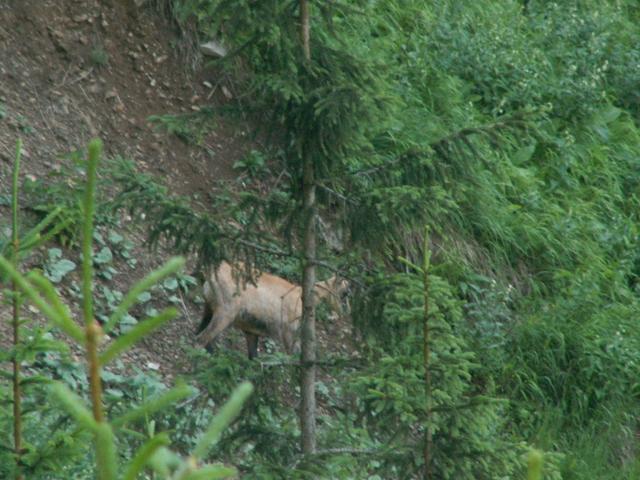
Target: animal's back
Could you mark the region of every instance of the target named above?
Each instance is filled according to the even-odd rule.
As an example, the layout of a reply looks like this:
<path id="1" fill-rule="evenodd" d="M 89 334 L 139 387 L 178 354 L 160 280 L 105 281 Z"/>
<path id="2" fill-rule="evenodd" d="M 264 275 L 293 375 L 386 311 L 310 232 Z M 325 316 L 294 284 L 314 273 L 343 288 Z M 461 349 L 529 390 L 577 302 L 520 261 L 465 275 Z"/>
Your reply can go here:
<path id="1" fill-rule="evenodd" d="M 267 336 L 280 339 L 289 353 L 295 348 L 295 333 L 298 328 L 302 314 L 301 287 L 277 276 L 267 273 L 257 274 L 252 281 L 244 281 L 241 273 L 245 269 L 241 263 L 233 266 L 226 262 L 222 262 L 215 272 L 211 274 L 205 283 L 203 293 L 207 304 L 202 322 L 198 332 L 202 333 L 204 342 L 209 342 L 231 325 L 244 331 L 249 343 L 250 335 Z M 208 325 L 212 320 L 214 325 Z"/>

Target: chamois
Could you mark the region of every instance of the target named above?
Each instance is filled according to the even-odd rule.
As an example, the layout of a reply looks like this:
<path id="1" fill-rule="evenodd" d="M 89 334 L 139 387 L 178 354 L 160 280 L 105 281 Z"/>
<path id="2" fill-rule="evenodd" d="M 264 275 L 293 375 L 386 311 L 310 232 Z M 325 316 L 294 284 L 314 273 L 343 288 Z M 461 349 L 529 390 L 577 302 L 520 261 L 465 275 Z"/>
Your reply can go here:
<path id="1" fill-rule="evenodd" d="M 216 271 L 211 274 L 204 284 L 205 307 L 202 319 L 196 333 L 200 344 L 207 346 L 222 332 L 231 325 L 243 331 L 246 339 L 249 359 L 256 358 L 258 351 L 258 341 L 260 336 L 268 336 L 279 340 L 289 355 L 298 349 L 297 332 L 302 315 L 302 287 L 272 274 L 262 273 L 255 278 L 255 284 L 235 281 L 242 269 L 242 265 L 232 267 L 228 262 L 222 262 Z M 326 281 L 317 282 L 314 289 L 317 299 L 327 299 L 335 311 L 340 312 L 340 299 L 347 291 L 347 281 L 339 281 L 335 276 Z"/>

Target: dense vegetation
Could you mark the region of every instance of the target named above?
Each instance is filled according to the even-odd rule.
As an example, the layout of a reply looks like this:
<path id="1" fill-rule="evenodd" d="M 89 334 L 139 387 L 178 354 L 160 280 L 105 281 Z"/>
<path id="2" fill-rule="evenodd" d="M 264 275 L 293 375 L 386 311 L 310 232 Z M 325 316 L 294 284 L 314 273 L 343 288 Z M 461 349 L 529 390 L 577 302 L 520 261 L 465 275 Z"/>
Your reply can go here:
<path id="1" fill-rule="evenodd" d="M 640 338 L 633 325 L 638 317 L 640 132 L 640 52 L 639 9 L 633 1 L 405 1 L 311 2 L 311 60 L 304 59 L 298 34 L 297 1 L 183 0 L 166 3 L 177 22 L 204 37 L 223 37 L 232 52 L 219 63 L 244 93 L 232 108 L 207 111 L 204 115 L 249 115 L 268 129 L 272 149 L 253 153 L 237 165 L 243 176 L 241 189 L 230 187 L 203 210 L 190 199 L 171 197 L 156 180 L 135 173 L 126 161 L 115 164 L 113 178 L 122 189 L 111 208 L 145 209 L 152 243 L 168 238 L 176 251 L 198 255 L 202 264 L 240 258 L 299 281 L 302 152 L 313 152 L 320 214 L 331 230 L 342 232 L 341 245 L 321 245 L 322 266 L 340 269 L 352 282 L 352 317 L 359 353 L 346 359 L 319 352 L 324 364 L 319 394 L 318 451 L 313 455 L 299 455 L 295 391 L 297 367 L 276 360 L 263 368 L 231 351 L 195 352 L 197 385 L 208 393 L 180 407 L 186 410 L 161 416 L 151 429 L 171 430 L 175 448 L 186 453 L 196 445 L 195 433 L 209 421 L 207 407 L 227 397 L 240 380 L 249 379 L 256 387 L 244 413 L 212 451 L 212 457 L 237 466 L 246 478 L 425 478 L 424 443 L 431 437 L 431 479 L 524 479 L 523 453 L 533 446 L 545 452 L 545 479 L 634 479 L 640 474 L 637 446 Z M 27 429 L 70 429 L 67 418 L 42 406 L 36 412 L 43 421 Z M 117 409 L 140 400 L 139 384 L 110 379 L 118 388 Z M 87 466 L 86 448 L 69 441 L 69 461 Z M 424 321 L 429 323 L 430 389 L 425 386 Z M 142 441 L 134 435 L 121 440 L 124 458 Z M 10 385 L 1 384 L 0 399 L 10 397 Z M 10 424 L 10 414 L 2 411 L 0 425 Z M 3 451 L 1 472 L 12 465 Z M 27 459 L 34 472 L 43 472 L 42 465 Z"/>

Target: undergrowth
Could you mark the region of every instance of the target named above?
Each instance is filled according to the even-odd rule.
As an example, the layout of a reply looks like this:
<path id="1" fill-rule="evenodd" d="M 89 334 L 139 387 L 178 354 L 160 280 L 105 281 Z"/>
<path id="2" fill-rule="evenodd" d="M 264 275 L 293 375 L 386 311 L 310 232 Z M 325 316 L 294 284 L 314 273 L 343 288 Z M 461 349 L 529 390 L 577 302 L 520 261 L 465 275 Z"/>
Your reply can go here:
<path id="1" fill-rule="evenodd" d="M 363 385 L 356 398 L 370 399 L 345 435 L 367 452 L 374 442 L 394 444 L 396 454 L 377 457 L 378 467 L 393 476 L 409 465 L 404 453 L 422 427 L 421 408 L 410 401 L 419 398 L 417 344 L 411 340 L 415 321 L 406 313 L 420 306 L 412 296 L 410 276 L 394 287 L 404 273 L 399 255 L 415 262 L 421 257 L 421 228 L 426 222 L 434 233 L 434 274 L 451 309 L 443 331 L 450 329 L 458 339 L 456 361 L 467 360 L 466 387 L 457 390 L 443 378 L 438 380 L 442 395 L 492 399 L 494 409 L 476 417 L 475 433 L 490 432 L 488 445 L 527 441 L 553 454 L 547 473 L 582 479 L 587 472 L 598 472 L 598 478 L 635 478 L 637 452 L 630 435 L 637 427 L 638 337 L 632 325 L 638 315 L 638 175 L 640 152 L 637 94 L 633 90 L 638 55 L 637 8 L 633 2 L 479 2 L 442 0 L 425 6 L 424 2 L 340 2 L 316 6 L 312 46 L 320 68 L 328 92 L 336 93 L 353 68 L 371 75 L 371 81 L 358 92 L 363 105 L 377 106 L 358 116 L 359 124 L 348 154 L 321 175 L 319 197 L 324 209 L 339 221 L 355 274 L 368 288 L 355 288 L 354 321 L 372 371 L 355 369 L 347 385 Z M 221 38 L 233 54 L 217 63 L 245 89 L 237 108 L 261 113 L 287 130 L 292 104 L 307 101 L 303 71 L 297 68 L 291 2 L 237 3 L 234 17 L 226 1 L 177 2 L 174 12 L 178 21 L 193 20 L 202 36 Z M 316 99 L 314 120 L 321 125 L 335 98 L 329 94 L 326 100 Z M 462 431 L 455 424 L 436 432 L 436 441 L 445 442 L 450 431 Z M 440 468 L 452 457 L 464 464 L 443 442 Z M 481 464 L 470 462 L 465 473 L 445 474 L 444 478 L 463 478 Z M 487 453 L 498 470 L 508 455 Z M 370 396 L 376 384 L 386 402 L 376 404 Z M 435 366 L 449 372 L 450 362 L 436 356 Z M 344 464 L 356 465 L 367 454 L 355 454 Z M 385 439 L 384 428 L 395 425 L 394 435 Z M 281 196 L 297 193 L 279 187 Z M 471 444 L 472 431 L 462 437 Z"/>

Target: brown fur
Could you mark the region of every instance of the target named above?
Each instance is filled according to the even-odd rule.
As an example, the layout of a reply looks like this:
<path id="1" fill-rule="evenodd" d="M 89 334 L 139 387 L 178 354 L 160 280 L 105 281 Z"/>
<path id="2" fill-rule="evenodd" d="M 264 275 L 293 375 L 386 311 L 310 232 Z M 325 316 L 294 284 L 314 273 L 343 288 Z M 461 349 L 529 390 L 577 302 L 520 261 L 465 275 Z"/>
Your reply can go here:
<path id="1" fill-rule="evenodd" d="M 239 275 L 228 262 L 223 262 L 214 273 L 209 276 L 204 286 L 205 310 L 197 332 L 199 342 L 206 346 L 231 325 L 244 331 L 247 343 L 249 358 L 257 356 L 258 337 L 267 336 L 279 340 L 290 355 L 297 349 L 297 332 L 302 315 L 301 287 L 272 274 L 262 273 L 255 278 L 255 285 L 251 283 L 244 284 L 238 281 Z M 340 295 L 346 290 L 347 284 L 333 277 L 327 281 L 315 283 L 315 292 L 318 299 L 327 298 L 335 311 L 340 312 Z"/>

